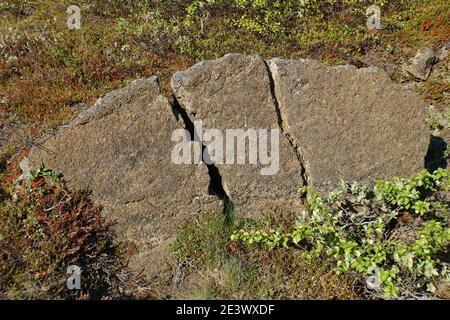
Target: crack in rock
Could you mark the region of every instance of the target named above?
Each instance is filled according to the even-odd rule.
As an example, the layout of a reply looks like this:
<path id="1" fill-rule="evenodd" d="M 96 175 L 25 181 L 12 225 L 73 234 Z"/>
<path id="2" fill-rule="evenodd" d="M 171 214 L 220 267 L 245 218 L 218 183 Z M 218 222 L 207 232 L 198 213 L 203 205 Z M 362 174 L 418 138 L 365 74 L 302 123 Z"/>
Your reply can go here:
<path id="1" fill-rule="evenodd" d="M 232 214 L 233 208 L 233 203 L 231 198 L 226 191 L 223 182 L 221 174 L 219 169 L 216 165 L 204 163 L 208 170 L 208 174 L 210 178 L 210 183 L 208 188 L 211 195 L 215 195 L 220 198 L 223 202 L 224 209 L 223 211 L 227 216 Z M 194 141 L 198 134 L 195 130 L 195 127 L 193 122 L 184 108 L 180 104 L 178 100 L 174 94 L 173 99 L 172 106 L 174 115 L 177 121 L 181 119 L 182 122 L 185 128 L 189 133 L 192 141 Z M 208 153 L 207 147 L 203 144 L 201 144 L 201 150 L 202 154 Z"/>
<path id="2" fill-rule="evenodd" d="M 308 174 L 307 170 L 308 166 L 307 162 L 305 158 L 304 153 L 299 142 L 291 130 L 289 123 L 285 105 L 283 104 L 281 94 L 280 96 L 276 81 L 274 78 L 274 74 L 276 77 L 277 70 L 276 65 L 270 64 L 265 60 L 263 60 L 267 70 L 268 75 L 270 82 L 270 89 L 273 101 L 278 119 L 278 123 L 282 133 L 287 139 L 295 152 L 297 157 L 300 164 L 300 173 L 305 187 L 308 187 Z"/>
<path id="3" fill-rule="evenodd" d="M 240 54 L 229 54 L 219 59 L 201 62 L 184 71 L 174 73 L 171 82 L 172 90 L 181 106 L 193 121 L 201 121 L 203 128 L 220 131 L 223 143 L 228 147 L 220 151 L 221 161 L 214 164 L 220 171 L 224 189 L 232 200 L 238 213 L 245 216 L 257 217 L 276 210 L 294 215 L 304 208 L 299 200 L 298 188 L 304 184 L 297 156 L 286 136 L 281 132 L 278 118 L 276 114 L 270 87 L 270 81 L 266 66 L 259 55 L 248 56 Z M 241 148 L 246 151 L 237 162 L 236 154 Z M 253 200 L 263 195 L 268 196 L 268 201 L 259 201 Z M 251 152 L 256 152 L 258 158 L 250 158 Z M 264 168 L 271 170 L 269 174 L 261 173 Z M 284 203 L 272 199 L 284 199 Z M 203 143 L 209 147 L 208 142 Z M 267 133 L 270 137 L 267 141 Z"/>

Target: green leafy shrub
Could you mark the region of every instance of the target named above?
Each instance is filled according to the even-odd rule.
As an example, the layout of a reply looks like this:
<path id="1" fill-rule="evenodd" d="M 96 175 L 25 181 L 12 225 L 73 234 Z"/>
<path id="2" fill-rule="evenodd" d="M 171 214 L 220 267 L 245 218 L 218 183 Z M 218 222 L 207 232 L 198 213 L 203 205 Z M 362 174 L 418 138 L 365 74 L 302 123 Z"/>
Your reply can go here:
<path id="1" fill-rule="evenodd" d="M 250 249 L 245 246 L 229 241 L 233 231 L 243 228 L 255 228 L 264 225 L 257 221 L 239 217 L 232 223 L 227 222 L 222 212 L 215 212 L 206 214 L 191 220 L 181 227 L 179 234 L 173 245 L 174 268 L 172 282 L 176 284 L 176 291 L 173 298 L 180 299 L 313 299 L 355 299 L 360 298 L 359 292 L 354 285 L 356 281 L 349 276 L 336 275 L 328 264 L 318 260 L 314 261 L 308 261 L 302 259 L 298 250 L 268 250 L 264 247 Z"/>
<path id="2" fill-rule="evenodd" d="M 370 294 L 387 298 L 429 296 L 438 296 L 441 288 L 448 286 L 449 277 L 448 264 L 445 260 L 450 240 L 448 191 L 449 187 L 449 169 L 438 169 L 432 174 L 424 170 L 409 179 L 395 178 L 391 181 L 377 181 L 373 191 L 356 183 L 350 184 L 344 182 L 324 200 L 311 189 L 307 201 L 310 210 L 299 216 L 292 230 L 285 230 L 268 228 L 260 230 L 247 231 L 242 229 L 232 234 L 231 240 L 275 248 L 298 247 L 304 249 L 304 256 L 309 259 L 321 258 L 333 261 L 335 273 L 343 273 L 356 272 L 362 280 L 366 281 Z M 308 191 L 302 188 L 301 192 Z"/>
<path id="3" fill-rule="evenodd" d="M 333 15 L 339 11 L 351 10 L 364 18 L 366 9 L 369 5 L 384 5 L 388 3 L 388 0 L 373 1 L 359 0 L 346 0 L 342 1 L 326 0 L 319 1 L 311 0 L 290 0 L 286 1 L 274 0 L 235 0 L 231 1 L 221 0 L 194 0 L 186 8 L 187 14 L 184 22 L 189 26 L 192 25 L 209 11 L 220 11 L 230 12 L 232 17 L 229 22 L 238 27 L 246 29 L 261 35 L 269 33 L 279 35 L 286 32 L 291 28 L 300 23 L 310 16 L 314 16 L 318 18 L 325 18 Z"/>

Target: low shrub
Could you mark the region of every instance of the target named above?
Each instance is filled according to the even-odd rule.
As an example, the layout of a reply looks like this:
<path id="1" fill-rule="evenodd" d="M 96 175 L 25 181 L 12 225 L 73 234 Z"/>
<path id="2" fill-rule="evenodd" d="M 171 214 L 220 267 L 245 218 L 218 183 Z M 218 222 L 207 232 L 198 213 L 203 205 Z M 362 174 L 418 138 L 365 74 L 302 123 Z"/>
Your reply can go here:
<path id="1" fill-rule="evenodd" d="M 243 228 L 249 228 L 263 225 L 262 221 L 257 221 L 240 217 L 231 222 L 221 213 L 211 213 L 190 221 L 183 226 L 173 246 L 174 274 L 172 281 L 176 288 L 174 298 L 187 299 L 325 299 L 353 299 L 360 298 L 359 291 L 355 286 L 356 281 L 345 275 L 336 275 L 328 264 L 319 260 L 309 261 L 301 258 L 298 250 L 283 251 L 282 249 L 268 250 L 264 247 L 254 248 L 248 248 L 230 241 L 230 237 L 234 231 Z M 270 218 L 275 218 L 278 213 L 274 213 Z"/>
<path id="2" fill-rule="evenodd" d="M 352 273 L 365 283 L 367 291 L 371 296 L 387 298 L 410 298 L 439 297 L 448 295 L 449 276 L 448 267 L 448 250 L 450 238 L 449 217 L 449 169 L 438 169 L 432 174 L 424 170 L 408 179 L 395 178 L 390 181 L 377 181 L 373 189 L 355 183 L 351 184 L 344 182 L 324 200 L 313 190 L 300 189 L 300 192 L 310 191 L 307 200 L 309 210 L 299 216 L 291 231 L 280 228 L 267 228 L 249 231 L 242 229 L 233 233 L 231 240 L 260 245 L 273 249 L 278 248 L 296 247 L 303 250 L 303 256 L 309 259 L 322 259 L 333 262 L 335 273 Z"/>
<path id="3" fill-rule="evenodd" d="M 110 228 L 111 223 L 102 217 L 100 206 L 92 202 L 88 191 L 70 191 L 65 185 L 63 180 L 54 172 L 42 167 L 38 171 L 34 172 L 30 178 L 16 181 L 0 177 L 0 294 L 9 299 L 80 299 L 112 297 L 119 292 L 119 276 L 124 273 L 124 265 L 114 240 L 114 235 Z M 66 284 L 68 276 L 67 269 L 71 264 L 81 268 L 81 290 L 69 290 Z"/>

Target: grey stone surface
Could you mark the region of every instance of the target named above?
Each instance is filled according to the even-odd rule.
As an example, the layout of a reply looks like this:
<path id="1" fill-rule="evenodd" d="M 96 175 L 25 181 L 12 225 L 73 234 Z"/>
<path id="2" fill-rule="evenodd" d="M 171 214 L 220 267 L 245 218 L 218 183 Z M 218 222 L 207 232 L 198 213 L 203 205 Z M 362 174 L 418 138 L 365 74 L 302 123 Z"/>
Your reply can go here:
<path id="1" fill-rule="evenodd" d="M 436 54 L 433 49 L 427 47 L 418 50 L 415 56 L 411 59 L 410 59 L 409 63 L 402 65 L 402 69 L 412 75 L 416 78 L 422 80 L 427 80 L 430 74 L 433 65 L 437 59 Z"/>
<path id="2" fill-rule="evenodd" d="M 237 214 L 255 217 L 274 214 L 292 217 L 303 209 L 297 190 L 306 183 L 324 193 L 337 186 L 340 180 L 366 182 L 398 176 L 408 176 L 423 168 L 430 137 L 425 124 L 426 106 L 417 95 L 394 84 L 384 72 L 375 68 L 357 69 L 351 66 L 329 67 L 312 60 L 286 60 L 274 59 L 267 62 L 260 57 L 230 54 L 216 60 L 202 62 L 173 76 L 171 83 L 173 91 L 190 122 L 202 121 L 204 129 L 217 129 L 225 135 L 227 129 L 264 129 L 267 133 L 281 128 L 279 138 L 279 168 L 275 175 L 262 175 L 261 169 L 268 164 L 250 164 L 247 156 L 244 164 L 215 164 L 222 179 L 223 188 L 233 201 Z M 104 214 L 117 222 L 116 229 L 120 239 L 134 243 L 138 252 L 130 258 L 130 264 L 137 271 L 143 270 L 148 279 L 160 276 L 170 269 L 170 245 L 177 235 L 179 225 L 197 216 L 222 209 L 222 205 L 218 198 L 209 194 L 210 180 L 206 164 L 174 165 L 171 156 L 175 143 L 171 141 L 172 132 L 184 125 L 175 118 L 171 104 L 161 95 L 156 77 L 148 79 L 138 79 L 125 88 L 111 92 L 68 124 L 59 128 L 55 133 L 44 137 L 40 147 L 34 147 L 29 157 L 20 164 L 25 173 L 43 163 L 48 167 L 63 174 L 71 187 L 92 189 L 95 200 L 105 207 Z"/>
<path id="3" fill-rule="evenodd" d="M 247 56 L 239 54 L 229 54 L 219 59 L 201 62 L 185 71 L 176 73 L 172 78 L 171 87 L 181 107 L 185 109 L 193 122 L 201 120 L 204 128 L 216 128 L 224 133 L 226 129 L 241 128 L 245 130 L 249 128 L 270 130 L 279 128 L 276 106 L 271 91 L 271 84 L 267 67 L 263 59 L 258 56 Z M 276 210 L 297 213 L 301 210 L 298 199 L 298 188 L 303 185 L 299 162 L 295 152 L 288 139 L 280 132 L 279 143 L 280 163 L 278 172 L 274 175 L 261 175 L 261 164 L 251 164 L 247 162 L 241 165 L 223 164 L 216 164 L 220 172 L 225 190 L 232 199 L 238 214 L 256 216 Z"/>
<path id="4" fill-rule="evenodd" d="M 340 180 L 367 182 L 377 179 L 388 179 L 394 176 L 408 176 L 423 168 L 430 137 L 425 124 L 426 105 L 417 95 L 400 87 L 391 81 L 385 72 L 376 68 L 357 69 L 350 66 L 328 67 L 316 61 L 308 60 L 288 60 L 272 59 L 269 63 L 275 84 L 275 91 L 284 119 L 285 124 L 300 146 L 304 157 L 308 180 L 308 184 L 322 191 L 328 191 L 338 184 Z"/>
<path id="5" fill-rule="evenodd" d="M 107 217 L 117 222 L 116 227 L 119 239 L 133 243 L 137 248 L 137 254 L 131 257 L 130 264 L 136 271 L 144 270 L 144 274 L 150 279 L 160 275 L 169 269 L 170 253 L 170 244 L 176 236 L 178 227 L 187 220 L 210 210 L 221 210 L 218 199 L 208 195 L 209 176 L 205 165 L 189 166 L 174 165 L 171 160 L 171 151 L 173 147 L 171 136 L 173 130 L 181 127 L 172 113 L 172 108 L 165 97 L 160 94 L 156 77 L 148 79 L 138 79 L 125 88 L 110 93 L 96 102 L 94 106 L 83 112 L 68 125 L 59 129 L 54 136 L 46 136 L 40 148 L 33 148 L 29 160 L 30 166 L 35 169 L 42 162 L 48 167 L 63 174 L 69 185 L 78 189 L 87 188 L 92 190 L 94 199 L 104 206 L 104 212 Z"/>

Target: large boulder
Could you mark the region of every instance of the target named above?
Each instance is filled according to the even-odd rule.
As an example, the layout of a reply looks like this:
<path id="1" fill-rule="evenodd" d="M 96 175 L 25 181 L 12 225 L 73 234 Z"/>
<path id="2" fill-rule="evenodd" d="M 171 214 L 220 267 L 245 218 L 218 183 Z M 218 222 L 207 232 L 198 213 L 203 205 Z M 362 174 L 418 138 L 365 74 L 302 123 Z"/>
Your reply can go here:
<path id="1" fill-rule="evenodd" d="M 247 56 L 239 54 L 229 54 L 217 60 L 200 62 L 187 70 L 182 72 L 178 72 L 172 77 L 171 84 L 175 96 L 181 107 L 185 109 L 191 121 L 196 122 L 200 121 L 204 129 L 218 129 L 224 136 L 224 154 L 223 159 L 230 154 L 226 152 L 225 144 L 233 142 L 226 139 L 226 129 L 243 129 L 246 133 L 248 129 L 265 130 L 268 134 L 268 151 L 272 150 L 269 143 L 271 134 L 280 129 L 276 103 L 273 99 L 271 83 L 265 62 L 260 56 Z M 298 159 L 294 148 L 283 132 L 279 131 L 279 168 L 271 174 L 266 175 L 262 173 L 261 169 L 268 166 L 260 163 L 251 163 L 248 156 L 245 163 L 239 164 L 221 163 L 214 161 L 221 175 L 224 188 L 228 195 L 232 200 L 238 214 L 257 216 L 267 213 L 272 214 L 277 211 L 281 213 L 298 213 L 301 209 L 297 191 L 304 183 L 302 178 L 301 165 Z M 246 156 L 250 153 L 250 143 L 245 148 Z M 258 146 L 260 151 L 264 143 L 259 140 Z M 208 141 L 203 141 L 204 145 L 209 146 Z"/>
<path id="2" fill-rule="evenodd" d="M 328 191 L 337 185 L 340 180 L 366 182 L 376 179 L 388 179 L 394 176 L 408 176 L 423 168 L 430 137 L 425 124 L 426 105 L 417 95 L 404 89 L 392 82 L 385 72 L 376 68 L 357 69 L 351 66 L 328 67 L 316 61 L 308 60 L 287 60 L 273 59 L 268 62 L 274 81 L 276 95 L 287 129 L 295 138 L 303 154 L 307 175 L 308 184 L 321 191 Z"/>
<path id="3" fill-rule="evenodd" d="M 366 182 L 398 176 L 408 176 L 424 167 L 424 161 L 430 138 L 425 125 L 425 104 L 413 93 L 402 89 L 391 81 L 385 72 L 375 68 L 359 69 L 350 66 L 328 67 L 316 61 L 274 59 L 266 62 L 261 57 L 230 54 L 216 60 L 202 62 L 173 76 L 171 84 L 176 100 L 173 108 L 161 94 L 156 77 L 136 80 L 125 88 L 111 92 L 67 125 L 44 137 L 42 141 L 20 165 L 25 174 L 42 164 L 62 173 L 72 187 L 92 189 L 95 200 L 105 206 L 105 211 L 116 223 L 117 234 L 138 249 L 129 264 L 137 270 L 143 270 L 149 279 L 160 275 L 169 268 L 170 246 L 181 224 L 198 215 L 222 208 L 218 198 L 209 194 L 215 187 L 221 196 L 232 198 L 238 214 L 252 216 L 281 214 L 294 215 L 303 209 L 297 191 L 303 185 L 313 186 L 322 194 L 338 185 L 340 180 Z M 186 157 L 172 159 L 182 149 L 172 134 L 184 126 L 197 138 Z M 197 157 L 204 145 L 207 152 L 202 159 Z M 227 135 L 230 129 L 236 129 L 237 138 Z"/>
<path id="4" fill-rule="evenodd" d="M 157 276 L 169 269 L 170 255 L 170 244 L 176 236 L 178 227 L 184 222 L 202 212 L 219 209 L 219 204 L 216 198 L 208 195 L 210 179 L 205 165 L 183 166 L 173 164 L 171 157 L 173 146 L 171 139 L 172 132 L 181 127 L 172 112 L 172 108 L 165 97 L 161 95 L 156 77 L 148 79 L 138 79 L 125 88 L 110 93 L 96 102 L 93 107 L 83 112 L 66 126 L 61 127 L 55 134 L 46 136 L 40 146 L 33 148 L 27 161 L 32 169 L 44 162 L 45 166 L 62 173 L 69 184 L 76 188 L 92 189 L 94 199 L 103 205 L 105 214 L 116 222 L 117 233 L 121 240 L 126 240 L 136 253 L 130 260 L 130 265 L 150 278 Z"/>

